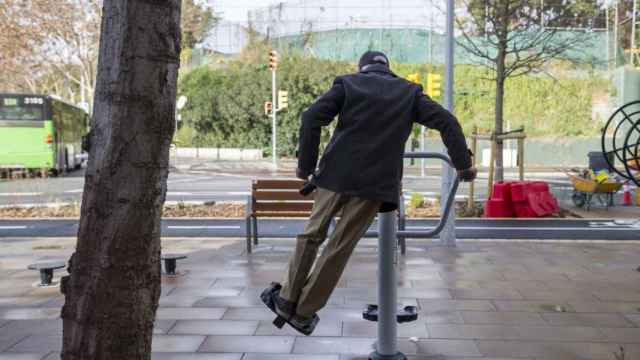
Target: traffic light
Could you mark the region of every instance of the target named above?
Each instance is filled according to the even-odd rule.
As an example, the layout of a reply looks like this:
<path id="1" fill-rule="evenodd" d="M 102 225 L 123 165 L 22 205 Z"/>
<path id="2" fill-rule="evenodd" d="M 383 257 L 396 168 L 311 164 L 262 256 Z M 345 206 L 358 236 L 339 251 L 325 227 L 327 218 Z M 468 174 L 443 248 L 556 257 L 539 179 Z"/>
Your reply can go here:
<path id="1" fill-rule="evenodd" d="M 278 109 L 283 109 L 288 108 L 288 92 L 286 91 L 281 90 L 279 91 L 278 92 Z"/>
<path id="2" fill-rule="evenodd" d="M 264 104 L 264 111 L 267 116 L 273 113 L 273 103 L 270 101 L 266 101 Z"/>
<path id="3" fill-rule="evenodd" d="M 407 76 L 406 79 L 407 80 L 414 83 L 419 84 L 420 84 L 420 75 L 419 73 L 415 73 Z"/>
<path id="4" fill-rule="evenodd" d="M 278 63 L 278 56 L 277 51 L 273 50 L 272 49 L 269 53 L 269 68 L 271 71 L 275 71 L 277 69 Z"/>
<path id="5" fill-rule="evenodd" d="M 442 77 L 440 74 L 430 73 L 428 74 L 427 85 L 427 95 L 431 97 L 436 97 L 441 95 L 441 85 L 442 87 L 441 81 Z"/>

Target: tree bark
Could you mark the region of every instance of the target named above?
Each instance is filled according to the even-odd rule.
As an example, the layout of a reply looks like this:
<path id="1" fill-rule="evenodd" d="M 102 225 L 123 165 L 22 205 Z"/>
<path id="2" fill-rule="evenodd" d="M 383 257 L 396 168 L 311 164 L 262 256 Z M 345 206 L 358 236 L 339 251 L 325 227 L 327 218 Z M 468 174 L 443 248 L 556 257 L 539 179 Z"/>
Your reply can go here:
<path id="1" fill-rule="evenodd" d="M 89 141 L 90 147 L 76 251 L 69 261 L 69 276 L 63 277 L 61 289 L 65 296 L 65 303 L 62 310 L 63 326 L 62 360 L 81 360 L 150 359 L 153 324 L 160 294 L 160 217 L 166 194 L 169 148 L 174 130 L 176 86 L 180 49 L 180 0 L 104 0 L 97 80 L 91 131 Z"/>
<path id="2" fill-rule="evenodd" d="M 498 49 L 498 53 L 496 61 L 496 89 L 495 112 L 495 125 L 494 132 L 497 134 L 501 134 L 503 130 L 504 87 L 506 78 L 505 77 L 505 56 L 506 42 L 504 48 L 500 47 Z M 496 141 L 495 168 L 495 181 L 502 181 L 504 178 L 504 173 L 503 150 L 504 146 L 503 141 Z"/>

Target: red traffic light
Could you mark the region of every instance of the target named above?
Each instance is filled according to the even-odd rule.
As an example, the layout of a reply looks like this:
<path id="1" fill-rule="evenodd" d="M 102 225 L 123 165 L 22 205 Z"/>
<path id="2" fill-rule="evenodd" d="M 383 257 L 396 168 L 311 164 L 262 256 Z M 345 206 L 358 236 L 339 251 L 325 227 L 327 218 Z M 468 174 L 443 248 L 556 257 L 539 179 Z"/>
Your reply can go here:
<path id="1" fill-rule="evenodd" d="M 273 111 L 273 105 L 271 101 L 266 101 L 264 104 L 264 109 L 265 115 L 270 115 Z"/>
<path id="2" fill-rule="evenodd" d="M 269 68 L 271 71 L 275 71 L 277 69 L 278 63 L 278 56 L 277 51 L 273 50 L 272 49 L 269 53 Z"/>

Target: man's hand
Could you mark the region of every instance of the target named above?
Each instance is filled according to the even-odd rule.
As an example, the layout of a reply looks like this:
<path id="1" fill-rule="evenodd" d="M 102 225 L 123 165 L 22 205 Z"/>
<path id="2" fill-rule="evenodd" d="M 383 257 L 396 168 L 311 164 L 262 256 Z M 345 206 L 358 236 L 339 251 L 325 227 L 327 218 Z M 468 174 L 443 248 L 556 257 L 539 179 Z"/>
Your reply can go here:
<path id="1" fill-rule="evenodd" d="M 309 174 L 306 173 L 301 170 L 302 169 L 297 168 L 296 171 L 296 177 L 302 180 L 308 181 L 309 177 Z"/>
<path id="2" fill-rule="evenodd" d="M 474 166 L 464 170 L 458 170 L 458 176 L 461 181 L 466 182 L 470 182 L 474 180 L 477 176 L 477 170 Z"/>

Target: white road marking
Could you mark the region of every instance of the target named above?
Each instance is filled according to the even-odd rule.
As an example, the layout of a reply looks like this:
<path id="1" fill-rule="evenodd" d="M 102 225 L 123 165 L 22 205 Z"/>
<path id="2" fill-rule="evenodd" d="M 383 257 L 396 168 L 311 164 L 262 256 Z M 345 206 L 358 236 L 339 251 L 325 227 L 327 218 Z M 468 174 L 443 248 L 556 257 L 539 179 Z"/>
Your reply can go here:
<path id="1" fill-rule="evenodd" d="M 175 192 L 169 191 L 168 193 L 167 191 L 167 196 L 232 196 L 249 195 L 252 193 L 248 192 Z"/>
<path id="2" fill-rule="evenodd" d="M 0 196 L 39 196 L 44 194 L 41 192 L 24 192 L 22 193 L 0 193 Z"/>
<path id="3" fill-rule="evenodd" d="M 64 193 L 82 193 L 83 191 L 83 189 L 74 189 L 72 190 L 64 191 Z"/>
<path id="4" fill-rule="evenodd" d="M 191 177 L 189 178 L 185 178 L 173 180 L 168 180 L 167 183 L 168 184 L 182 183 L 189 182 L 194 182 L 204 180 L 211 179 L 211 177 L 194 177 L 196 178 Z"/>
<path id="5" fill-rule="evenodd" d="M 29 228 L 26 226 L 0 226 L 0 230 L 23 230 Z"/>
<path id="6" fill-rule="evenodd" d="M 240 229 L 240 226 L 226 226 L 222 225 L 220 226 L 168 226 L 168 229 L 185 230 L 194 230 L 213 229 Z"/>
<path id="7" fill-rule="evenodd" d="M 493 227 L 489 226 L 485 227 L 469 226 L 456 226 L 456 229 L 473 230 L 506 230 L 519 231 L 523 230 L 528 231 L 591 231 L 595 230 L 612 231 L 639 231 L 636 229 L 625 227 L 612 228 L 612 227 L 595 228 L 591 227 L 582 228 L 578 227 Z M 418 230 L 429 230 L 436 227 L 412 226 L 408 226 L 407 229 Z"/>

